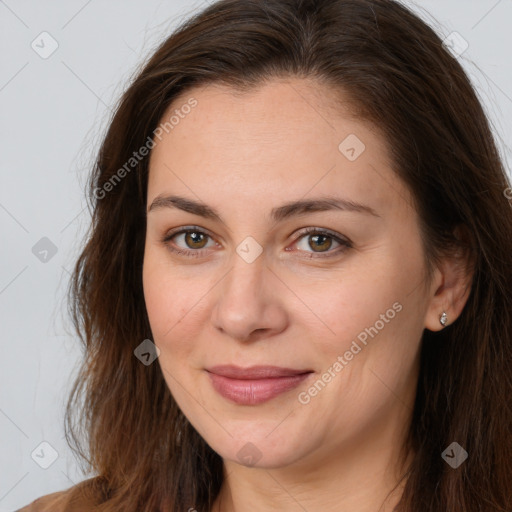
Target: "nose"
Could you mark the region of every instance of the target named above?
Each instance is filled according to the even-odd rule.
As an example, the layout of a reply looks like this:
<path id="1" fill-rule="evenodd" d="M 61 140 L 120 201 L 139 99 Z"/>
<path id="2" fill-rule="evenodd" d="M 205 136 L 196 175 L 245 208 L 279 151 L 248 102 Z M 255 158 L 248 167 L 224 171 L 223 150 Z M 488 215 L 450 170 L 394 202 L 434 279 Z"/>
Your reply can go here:
<path id="1" fill-rule="evenodd" d="M 233 258 L 234 262 L 232 267 L 218 285 L 216 302 L 212 310 L 212 323 L 215 328 L 227 336 L 242 342 L 249 342 L 282 332 L 286 327 L 288 320 L 284 302 L 285 298 L 285 287 L 268 266 L 263 254 L 250 263 L 237 255 Z"/>

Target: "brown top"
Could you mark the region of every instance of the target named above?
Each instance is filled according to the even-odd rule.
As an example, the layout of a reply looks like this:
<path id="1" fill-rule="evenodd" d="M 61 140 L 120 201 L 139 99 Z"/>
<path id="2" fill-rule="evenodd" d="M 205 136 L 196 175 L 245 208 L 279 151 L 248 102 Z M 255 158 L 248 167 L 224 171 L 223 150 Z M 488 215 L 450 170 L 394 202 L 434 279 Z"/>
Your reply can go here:
<path id="1" fill-rule="evenodd" d="M 69 493 L 66 491 L 62 491 L 43 496 L 15 512 L 62 512 L 67 511 L 67 503 L 69 500 Z"/>
<path id="2" fill-rule="evenodd" d="M 80 499 L 71 501 L 70 496 L 72 490 L 76 490 L 76 486 L 69 489 L 45 495 L 39 498 L 15 512 L 90 512 L 94 510 L 94 505 L 84 499 Z"/>

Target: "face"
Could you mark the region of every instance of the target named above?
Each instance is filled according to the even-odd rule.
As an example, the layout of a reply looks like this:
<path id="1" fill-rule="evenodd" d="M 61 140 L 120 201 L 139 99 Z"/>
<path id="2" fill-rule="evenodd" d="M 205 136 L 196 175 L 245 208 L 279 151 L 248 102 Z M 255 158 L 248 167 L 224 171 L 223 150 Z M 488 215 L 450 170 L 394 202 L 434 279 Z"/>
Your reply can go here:
<path id="1" fill-rule="evenodd" d="M 220 85 L 192 89 L 175 101 L 162 120 L 166 121 L 178 109 L 179 121 L 162 133 L 151 154 L 147 199 L 147 228 L 143 273 L 144 294 L 154 342 L 160 350 L 158 365 L 179 407 L 202 437 L 225 461 L 261 467 L 314 464 L 351 447 L 356 447 L 384 429 L 397 431 L 407 420 L 414 396 L 418 369 L 418 350 L 430 298 L 425 284 L 425 266 L 418 219 L 408 191 L 393 172 L 385 141 L 375 128 L 349 114 L 348 102 L 333 102 L 334 91 L 302 79 L 277 80 L 242 94 Z M 243 370 L 239 377 L 214 374 L 217 365 L 235 365 Z M 250 374 L 248 367 L 269 366 L 295 370 Z"/>

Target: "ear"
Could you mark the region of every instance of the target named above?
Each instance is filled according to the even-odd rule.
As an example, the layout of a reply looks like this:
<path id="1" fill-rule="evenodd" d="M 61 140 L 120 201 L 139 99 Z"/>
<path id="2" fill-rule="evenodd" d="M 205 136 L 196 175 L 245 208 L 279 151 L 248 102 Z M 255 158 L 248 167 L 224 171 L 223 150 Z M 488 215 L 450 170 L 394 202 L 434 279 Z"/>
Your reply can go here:
<path id="1" fill-rule="evenodd" d="M 469 233 L 463 226 L 457 226 L 454 231 L 454 235 L 463 245 L 457 249 L 454 253 L 445 255 L 435 270 L 431 286 L 430 302 L 425 315 L 425 328 L 434 331 L 438 331 L 451 324 L 459 317 L 469 297 L 474 271 L 474 263 L 472 256 Z M 444 311 L 447 316 L 446 326 L 441 325 L 440 318 Z"/>

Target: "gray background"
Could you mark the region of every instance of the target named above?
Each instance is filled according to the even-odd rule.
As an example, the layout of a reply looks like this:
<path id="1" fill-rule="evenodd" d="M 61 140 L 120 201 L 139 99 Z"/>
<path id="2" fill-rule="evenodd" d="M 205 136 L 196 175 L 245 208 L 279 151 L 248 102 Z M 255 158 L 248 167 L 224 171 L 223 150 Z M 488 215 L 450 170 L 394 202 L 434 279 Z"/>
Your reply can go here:
<path id="1" fill-rule="evenodd" d="M 64 292 L 89 219 L 83 191 L 87 173 L 115 103 L 135 69 L 180 20 L 205 5 L 205 1 L 61 0 L 46 1 L 0 0 L 0 106 L 2 114 L 0 124 L 1 161 L 0 220 L 2 242 L 0 280 L 1 341 L 0 378 L 0 512 L 10 512 L 42 495 L 69 487 L 84 478 L 63 438 L 64 404 L 82 352 L 67 316 Z M 430 0 L 419 3 L 415 8 L 444 37 L 456 30 L 470 45 L 460 58 L 476 86 L 494 125 L 502 152 L 508 159 L 512 140 L 512 63 L 509 52 L 511 45 L 512 0 Z M 55 44 L 49 36 L 39 36 L 46 30 L 59 45 L 54 53 L 43 59 Z M 40 466 L 52 462 L 52 449 L 41 442 L 48 442 L 59 455 L 47 469 Z M 49 239 L 58 252 L 40 253 L 49 246 L 44 237 Z"/>

